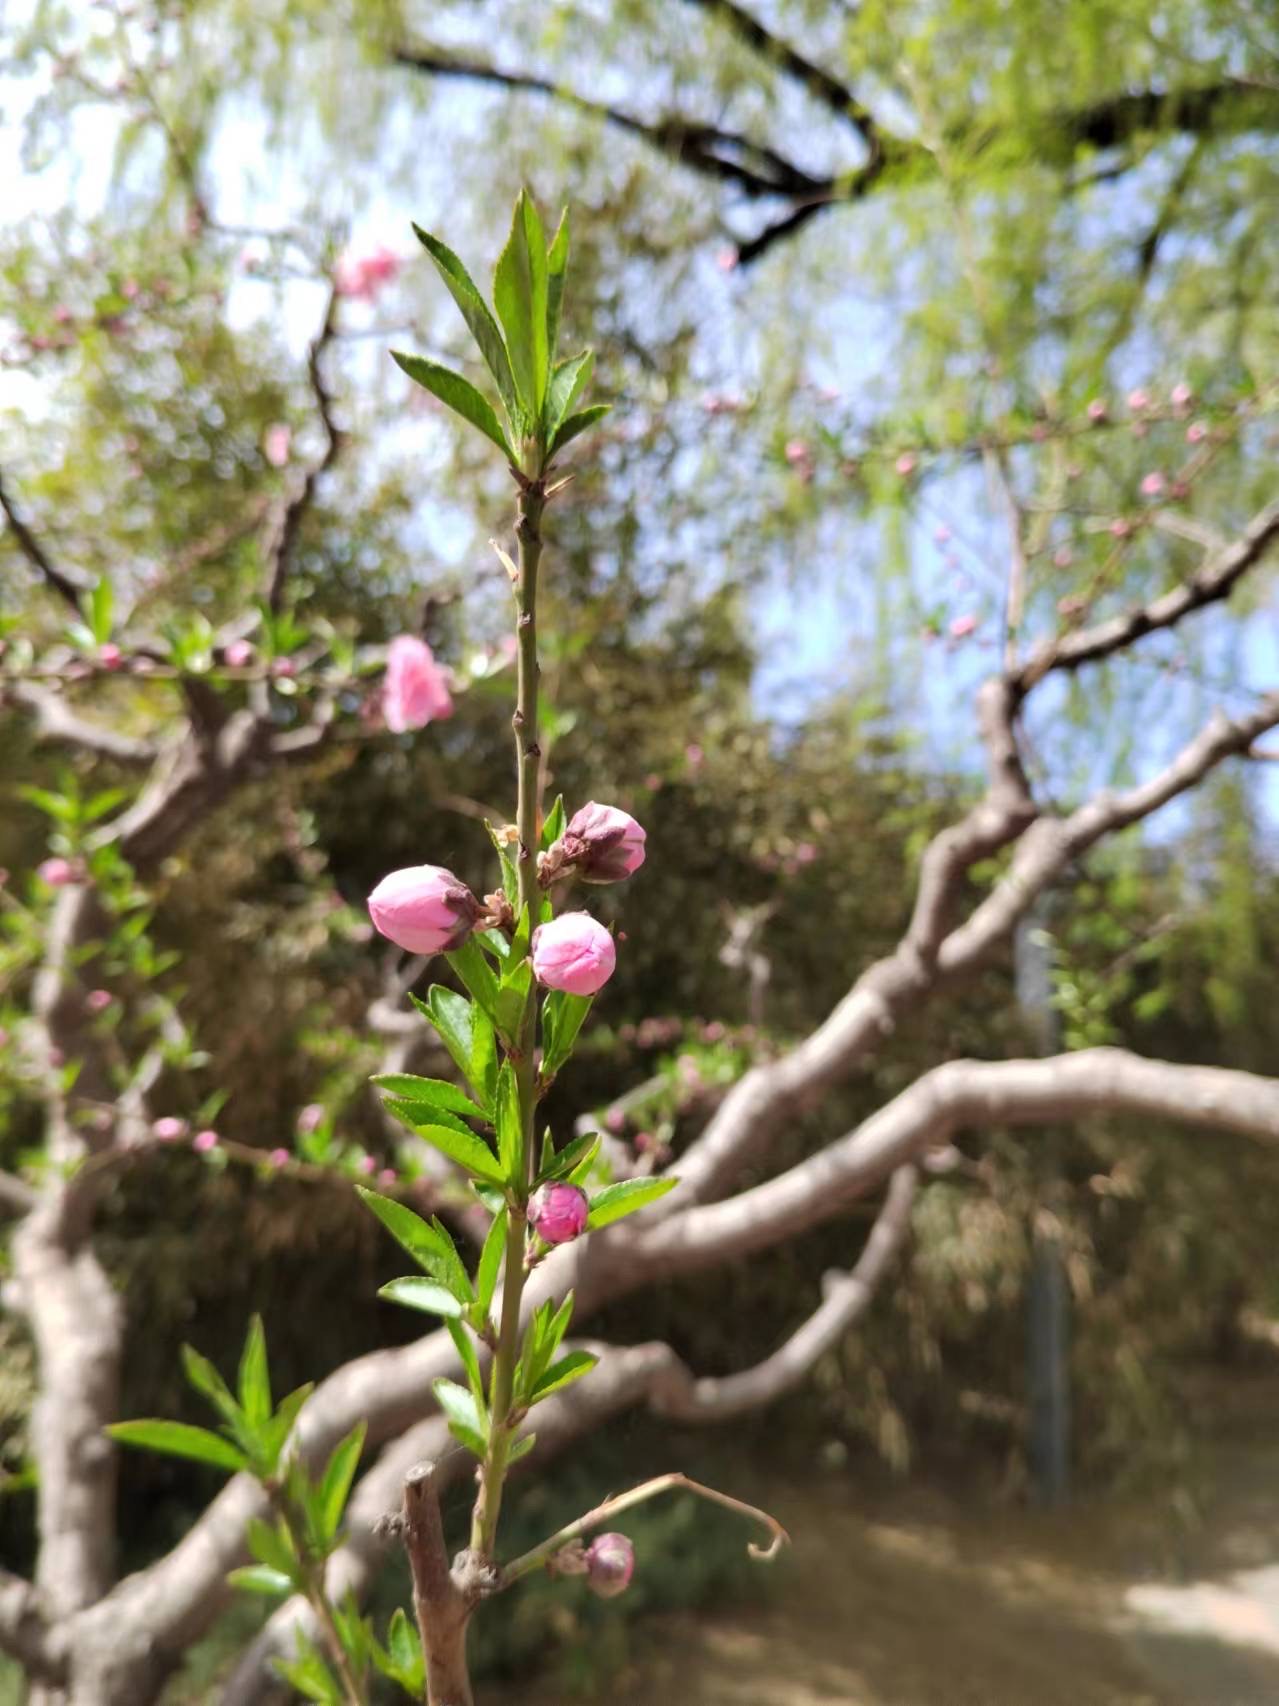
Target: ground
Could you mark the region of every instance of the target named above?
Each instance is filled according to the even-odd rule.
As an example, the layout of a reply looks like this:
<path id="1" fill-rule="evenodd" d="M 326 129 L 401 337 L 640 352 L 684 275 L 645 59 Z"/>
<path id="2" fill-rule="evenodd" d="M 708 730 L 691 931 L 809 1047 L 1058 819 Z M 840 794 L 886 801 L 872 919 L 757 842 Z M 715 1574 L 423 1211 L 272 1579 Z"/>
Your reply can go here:
<path id="1" fill-rule="evenodd" d="M 867 1496 L 851 1471 L 807 1487 L 782 1478 L 756 1490 L 791 1528 L 795 1547 L 764 1604 L 742 1611 L 655 1620 L 634 1642 L 641 1660 L 608 1691 L 608 1706 L 974 1706 L 1274 1706 L 1279 1696 L 1279 1384 L 1269 1379 L 1232 1386 L 1229 1418 L 1210 1447 L 1197 1519 L 1188 1519 L 1180 1499 L 1080 1500 L 1061 1514 L 1020 1510 L 967 1494 L 908 1487 Z M 520 1689 L 520 1706 L 565 1706 L 561 1691 Z"/>

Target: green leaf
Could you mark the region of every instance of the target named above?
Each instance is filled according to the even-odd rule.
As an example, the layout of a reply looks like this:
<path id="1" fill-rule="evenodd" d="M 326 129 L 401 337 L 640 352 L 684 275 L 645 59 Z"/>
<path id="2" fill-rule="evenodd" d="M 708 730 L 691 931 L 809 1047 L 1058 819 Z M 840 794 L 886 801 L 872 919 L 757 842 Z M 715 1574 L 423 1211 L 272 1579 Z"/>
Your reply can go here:
<path id="1" fill-rule="evenodd" d="M 307 1700 L 318 1702 L 320 1706 L 342 1706 L 343 1693 L 324 1660 L 304 1634 L 299 1631 L 297 1638 L 298 1657 L 292 1661 L 279 1658 L 272 1661 L 273 1668 L 296 1688 Z"/>
<path id="2" fill-rule="evenodd" d="M 248 1460 L 238 1447 L 222 1436 L 202 1428 L 160 1419 L 143 1419 L 111 1424 L 105 1430 L 118 1443 L 204 1463 L 233 1472 L 246 1468 Z"/>
<path id="3" fill-rule="evenodd" d="M 446 1326 L 467 1375 L 468 1383 L 480 1415 L 487 1418 L 483 1381 L 476 1346 L 466 1327 L 460 1322 L 451 1319 L 446 1321 Z"/>
<path id="4" fill-rule="evenodd" d="M 256 1517 L 251 1517 L 247 1525 L 245 1539 L 252 1556 L 260 1563 L 294 1581 L 298 1579 L 300 1572 L 300 1560 L 286 1528 L 273 1526 Z"/>
<path id="5" fill-rule="evenodd" d="M 592 1006 L 594 997 L 574 994 L 557 990 L 549 994 L 543 1007 L 543 1056 L 541 1071 L 544 1079 L 554 1075 L 571 1055 L 577 1036 Z"/>
<path id="6" fill-rule="evenodd" d="M 240 1567 L 228 1573 L 227 1580 L 230 1586 L 243 1590 L 277 1598 L 293 1593 L 294 1584 L 290 1577 L 263 1565 Z"/>
<path id="7" fill-rule="evenodd" d="M 514 1042 L 519 1035 L 524 1019 L 532 986 L 532 968 L 528 959 L 522 959 L 504 975 L 498 998 L 497 1014 L 499 1030 L 509 1041 Z"/>
<path id="8" fill-rule="evenodd" d="M 678 1184 L 679 1180 L 671 1175 L 658 1178 L 640 1178 L 623 1181 L 603 1188 L 592 1196 L 590 1212 L 587 1224 L 588 1230 L 597 1230 L 645 1207 L 665 1195 Z"/>
<path id="9" fill-rule="evenodd" d="M 552 1154 L 543 1164 L 535 1183 L 540 1184 L 551 1180 L 566 1179 L 580 1167 L 587 1166 L 593 1161 L 601 1142 L 600 1133 L 588 1133 L 573 1139 L 561 1150 Z"/>
<path id="10" fill-rule="evenodd" d="M 459 1317 L 463 1312 L 463 1303 L 442 1284 L 419 1276 L 408 1276 L 390 1281 L 378 1289 L 377 1296 L 405 1307 L 447 1318 Z"/>
<path id="11" fill-rule="evenodd" d="M 319 1490 L 321 1529 L 326 1543 L 330 1543 L 337 1534 L 356 1469 L 361 1455 L 367 1430 L 367 1424 L 361 1420 L 336 1447 L 330 1457 L 321 1480 Z"/>
<path id="12" fill-rule="evenodd" d="M 520 911 L 517 925 L 509 944 L 506 963 L 503 969 L 503 984 L 513 979 L 521 962 L 527 957 L 531 940 L 532 926 L 529 908 L 526 904 Z"/>
<path id="13" fill-rule="evenodd" d="M 495 1217 L 490 1227 L 481 1252 L 475 1279 L 476 1305 L 482 1320 L 488 1318 L 504 1256 L 509 1219 L 507 1210 L 503 1208 Z"/>
<path id="14" fill-rule="evenodd" d="M 410 1693 L 420 1697 L 424 1687 L 424 1657 L 419 1633 L 401 1607 L 397 1607 L 391 1617 L 388 1632 L 389 1656 L 393 1664 L 395 1677 Z"/>
<path id="15" fill-rule="evenodd" d="M 452 1381 L 442 1377 L 433 1381 L 432 1387 L 438 1402 L 448 1421 L 450 1432 L 478 1457 L 483 1458 L 487 1450 L 487 1427 L 471 1392 Z"/>
<path id="16" fill-rule="evenodd" d="M 414 1103 L 426 1103 L 468 1118 L 484 1120 L 486 1113 L 457 1086 L 443 1080 L 402 1073 L 373 1075 L 371 1082 L 392 1095 Z"/>
<path id="17" fill-rule="evenodd" d="M 470 1132 L 464 1134 L 449 1126 L 436 1124 L 413 1127 L 417 1134 L 455 1162 L 473 1177 L 495 1184 L 505 1184 L 506 1176 L 503 1166 L 483 1139 Z"/>
<path id="18" fill-rule="evenodd" d="M 392 350 L 392 358 L 411 379 L 426 389 L 480 431 L 502 450 L 510 462 L 516 459 L 492 405 L 467 379 L 449 369 L 426 358 Z"/>
<path id="19" fill-rule="evenodd" d="M 273 1409 L 269 1379 L 266 1344 L 263 1325 L 260 1316 L 255 1314 L 251 1320 L 238 1371 L 239 1402 L 249 1425 L 255 1432 L 270 1420 Z"/>
<path id="20" fill-rule="evenodd" d="M 299 1412 L 314 1388 L 314 1383 L 307 1383 L 283 1399 L 270 1421 L 262 1430 L 260 1438 L 261 1446 L 262 1468 L 266 1473 L 272 1473 L 276 1468 L 280 1454 Z"/>
<path id="21" fill-rule="evenodd" d="M 431 256 L 442 278 L 453 297 L 498 387 L 499 393 L 513 423 L 518 417 L 517 395 L 507 350 L 500 330 L 481 294 L 458 256 L 439 240 L 414 224 L 415 234 Z"/>
<path id="22" fill-rule="evenodd" d="M 546 407 L 548 435 L 553 439 L 559 428 L 570 415 L 589 382 L 594 369 L 594 352 L 588 349 L 558 365 L 552 374 Z"/>
<path id="23" fill-rule="evenodd" d="M 412 996 L 414 1003 L 433 1025 L 486 1111 L 491 1110 L 497 1075 L 496 1044 L 492 1025 L 485 1014 L 464 996 L 441 985 L 433 985 L 425 1003 Z"/>
<path id="24" fill-rule="evenodd" d="M 554 805 L 544 821 L 540 838 L 540 851 L 546 851 L 563 834 L 566 820 L 566 816 L 562 794 L 557 796 Z"/>
<path id="25" fill-rule="evenodd" d="M 447 1290 L 464 1303 L 472 1302 L 473 1292 L 468 1275 L 449 1233 L 437 1218 L 427 1222 L 402 1203 L 357 1185 L 357 1193 L 392 1235 L 428 1275 L 442 1283 Z"/>
<path id="26" fill-rule="evenodd" d="M 480 1007 L 491 1016 L 496 1016 L 498 996 L 498 979 L 483 951 L 474 940 L 469 939 L 459 948 L 448 952 L 445 957 L 459 978 Z"/>
<path id="27" fill-rule="evenodd" d="M 537 1438 L 536 1433 L 527 1433 L 518 1438 L 509 1449 L 507 1457 L 507 1464 L 508 1468 L 512 1466 L 532 1450 Z"/>
<path id="28" fill-rule="evenodd" d="M 503 1063 L 499 1073 L 495 1113 L 499 1155 L 505 1181 L 515 1189 L 524 1185 L 524 1122 L 518 1085 L 512 1063 L 508 1060 Z"/>
<path id="29" fill-rule="evenodd" d="M 421 1101 L 405 1101 L 395 1098 L 388 1098 L 383 1105 L 387 1112 L 415 1131 L 425 1126 L 434 1125 L 446 1126 L 464 1135 L 471 1135 L 471 1129 L 460 1116 L 431 1102 Z"/>
<path id="30" fill-rule="evenodd" d="M 233 1427 L 239 1429 L 242 1424 L 242 1411 L 214 1365 L 185 1343 L 181 1348 L 181 1357 L 185 1374 L 190 1385 L 210 1401 Z"/>
<path id="31" fill-rule="evenodd" d="M 112 583 L 104 576 L 97 580 L 92 590 L 81 598 L 81 609 L 95 642 L 100 645 L 110 640 L 112 628 L 114 599 Z"/>
<path id="32" fill-rule="evenodd" d="M 561 309 L 569 254 L 569 212 L 564 208 L 547 254 L 547 341 L 548 361 L 554 362 L 558 338 Z"/>
<path id="33" fill-rule="evenodd" d="M 510 235 L 497 263 L 494 276 L 494 304 L 503 327 L 516 388 L 528 416 L 534 421 L 540 420 L 548 376 L 547 310 L 548 306 L 548 283 L 545 235 L 539 215 L 526 191 L 521 190 L 515 205 Z"/>
<path id="34" fill-rule="evenodd" d="M 573 1351 L 551 1366 L 535 1385 L 531 1395 L 531 1402 L 537 1402 L 562 1389 L 591 1371 L 600 1360 L 595 1354 L 583 1351 Z"/>
<path id="35" fill-rule="evenodd" d="M 601 419 L 609 412 L 611 405 L 606 403 L 592 405 L 566 418 L 556 431 L 549 452 L 548 460 L 564 448 L 574 439 Z"/>

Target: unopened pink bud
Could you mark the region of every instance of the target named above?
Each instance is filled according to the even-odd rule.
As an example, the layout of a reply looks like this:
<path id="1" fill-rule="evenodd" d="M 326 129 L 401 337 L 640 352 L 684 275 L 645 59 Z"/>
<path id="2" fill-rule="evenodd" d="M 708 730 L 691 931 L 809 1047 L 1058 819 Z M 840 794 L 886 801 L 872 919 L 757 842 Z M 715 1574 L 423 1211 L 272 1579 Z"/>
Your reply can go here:
<path id="1" fill-rule="evenodd" d="M 637 820 L 619 808 L 590 801 L 574 814 L 557 846 L 562 861 L 573 866 L 578 876 L 586 882 L 603 884 L 619 881 L 634 873 L 645 861 L 646 832 Z"/>
<path id="2" fill-rule="evenodd" d="M 605 927 L 586 912 L 568 912 L 534 930 L 532 941 L 532 962 L 535 975 L 544 986 L 578 995 L 594 995 L 612 976 L 617 961 L 613 938 Z"/>
<path id="3" fill-rule="evenodd" d="M 1205 422 L 1195 421 L 1190 424 L 1186 431 L 1186 440 L 1191 444 L 1198 444 L 1208 437 L 1208 428 Z"/>
<path id="4" fill-rule="evenodd" d="M 1144 476 L 1141 482 L 1140 487 L 1142 494 L 1148 497 L 1157 497 L 1163 493 L 1166 483 L 1163 474 L 1157 471 L 1153 471 Z"/>
<path id="5" fill-rule="evenodd" d="M 915 471 L 917 464 L 915 456 L 908 452 L 898 456 L 894 464 L 896 473 L 902 477 L 907 477 Z"/>
<path id="6" fill-rule="evenodd" d="M 172 1142 L 184 1137 L 188 1129 L 187 1121 L 173 1116 L 165 1116 L 154 1120 L 151 1130 L 153 1137 L 162 1142 Z"/>
<path id="7" fill-rule="evenodd" d="M 619 1533 L 608 1533 L 595 1537 L 586 1553 L 588 1586 L 598 1596 L 604 1598 L 616 1597 L 626 1590 L 632 1578 L 634 1567 L 634 1550 L 631 1540 Z"/>
<path id="8" fill-rule="evenodd" d="M 313 1103 L 305 1106 L 300 1112 L 296 1122 L 298 1131 L 304 1133 L 315 1133 L 324 1122 L 325 1112 L 323 1105 Z"/>
<path id="9" fill-rule="evenodd" d="M 398 1181 L 398 1174 L 396 1169 L 387 1167 L 381 1170 L 378 1175 L 378 1184 L 385 1189 L 394 1186 Z"/>
<path id="10" fill-rule="evenodd" d="M 1059 568 L 1069 567 L 1073 562 L 1073 552 L 1070 546 L 1061 546 L 1054 552 L 1053 559 L 1054 565 Z"/>
<path id="11" fill-rule="evenodd" d="M 392 640 L 388 646 L 386 671 L 382 691 L 382 711 L 387 726 L 394 734 L 425 726 L 434 720 L 452 716 L 454 706 L 444 672 L 436 662 L 430 647 L 418 637 L 402 635 Z"/>
<path id="12" fill-rule="evenodd" d="M 431 954 L 459 947 L 473 929 L 482 909 L 472 892 L 446 868 L 424 865 L 394 871 L 382 880 L 369 897 L 368 908 L 373 924 L 382 935 L 411 954 Z"/>
<path id="13" fill-rule="evenodd" d="M 1180 409 L 1186 407 L 1193 399 L 1194 394 L 1193 389 L 1189 383 L 1182 381 L 1174 385 L 1170 393 L 1170 399 L 1175 408 Z"/>
<path id="14" fill-rule="evenodd" d="M 962 639 L 971 635 L 976 629 L 978 624 L 976 616 L 969 614 L 964 614 L 954 619 L 949 626 L 950 636 L 954 639 Z"/>
<path id="15" fill-rule="evenodd" d="M 718 250 L 715 259 L 716 265 L 720 271 L 726 273 L 734 271 L 739 263 L 739 250 L 733 246 Z"/>
<path id="16" fill-rule="evenodd" d="M 806 442 L 800 439 L 792 439 L 785 444 L 784 455 L 787 462 L 793 465 L 804 463 L 808 461 L 810 454 L 809 447 Z"/>
<path id="17" fill-rule="evenodd" d="M 93 1014 L 101 1013 L 111 1006 L 114 998 L 109 990 L 99 988 L 90 991 L 86 997 L 85 1004 L 87 1011 Z"/>
<path id="18" fill-rule="evenodd" d="M 41 862 L 36 869 L 36 875 L 48 886 L 55 888 L 69 885 L 77 881 L 80 873 L 74 862 L 62 857 L 52 857 Z"/>
<path id="19" fill-rule="evenodd" d="M 254 646 L 246 639 L 236 639 L 227 644 L 223 654 L 226 665 L 233 668 L 240 668 L 245 666 L 254 658 Z"/>
<path id="20" fill-rule="evenodd" d="M 98 661 L 104 669 L 112 671 L 118 670 L 123 664 L 123 655 L 118 645 L 107 641 L 98 647 Z"/>
<path id="21" fill-rule="evenodd" d="M 297 665 L 291 657 L 283 656 L 273 659 L 271 666 L 271 672 L 274 677 L 285 679 L 294 678 L 297 673 Z"/>
<path id="22" fill-rule="evenodd" d="M 272 1167 L 282 1168 L 288 1164 L 291 1159 L 290 1151 L 282 1147 L 275 1147 L 269 1153 L 267 1158 Z"/>
<path id="23" fill-rule="evenodd" d="M 286 423 L 273 423 L 265 432 L 263 443 L 263 451 L 265 458 L 270 465 L 278 469 L 287 465 L 290 456 L 291 440 L 291 427 Z"/>
<path id="24" fill-rule="evenodd" d="M 613 1106 L 606 1111 L 603 1122 L 608 1131 L 615 1135 L 619 1135 L 625 1130 L 626 1118 L 624 1110 L 618 1106 Z"/>
<path id="25" fill-rule="evenodd" d="M 219 1134 L 213 1129 L 204 1129 L 197 1133 L 193 1139 L 193 1147 L 197 1152 L 206 1154 L 211 1152 L 217 1148 L 219 1143 Z"/>
<path id="26" fill-rule="evenodd" d="M 358 1170 L 367 1176 L 373 1175 L 378 1169 L 378 1164 L 375 1157 L 366 1153 L 360 1156 L 357 1165 Z"/>
<path id="27" fill-rule="evenodd" d="M 1128 395 L 1127 400 L 1128 408 L 1134 412 L 1140 412 L 1150 408 L 1152 399 L 1145 389 L 1139 387 L 1133 389 Z"/>
<path id="28" fill-rule="evenodd" d="M 1113 537 L 1120 539 L 1128 537 L 1132 530 L 1131 524 L 1126 518 L 1116 518 L 1110 523 L 1109 530 Z"/>
<path id="29" fill-rule="evenodd" d="M 1086 411 L 1089 420 L 1095 423 L 1100 423 L 1108 417 L 1108 405 L 1104 399 L 1096 398 L 1089 401 Z"/>
<path id="30" fill-rule="evenodd" d="M 546 1244 L 559 1245 L 576 1239 L 585 1230 L 589 1214 L 589 1202 L 584 1192 L 576 1186 L 562 1182 L 552 1182 L 539 1187 L 529 1200 L 528 1219 L 531 1227 Z"/>

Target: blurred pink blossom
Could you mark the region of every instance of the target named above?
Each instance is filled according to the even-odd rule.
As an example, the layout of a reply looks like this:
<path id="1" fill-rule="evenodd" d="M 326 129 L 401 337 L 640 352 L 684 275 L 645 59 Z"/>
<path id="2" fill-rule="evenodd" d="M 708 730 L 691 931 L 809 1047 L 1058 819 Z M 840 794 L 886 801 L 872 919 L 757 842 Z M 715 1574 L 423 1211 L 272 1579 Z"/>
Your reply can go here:
<path id="1" fill-rule="evenodd" d="M 219 1135 L 214 1129 L 204 1129 L 197 1133 L 192 1141 L 194 1149 L 199 1153 L 206 1154 L 211 1152 L 219 1146 Z"/>
<path id="2" fill-rule="evenodd" d="M 393 1168 L 382 1168 L 378 1175 L 378 1182 L 384 1189 L 394 1186 L 398 1180 L 398 1172 Z"/>
<path id="3" fill-rule="evenodd" d="M 1094 398 L 1088 402 L 1086 413 L 1090 421 L 1097 423 L 1104 421 L 1108 415 L 1108 405 L 1104 399 Z"/>
<path id="4" fill-rule="evenodd" d="M 361 1155 L 357 1163 L 358 1170 L 367 1176 L 373 1175 L 378 1169 L 377 1159 L 368 1153 Z"/>
<path id="5" fill-rule="evenodd" d="M 1134 412 L 1140 412 L 1150 408 L 1152 401 L 1150 394 L 1144 388 L 1138 387 L 1130 391 L 1126 399 L 1129 409 Z"/>
<path id="6" fill-rule="evenodd" d="M 281 1168 L 287 1165 L 291 1159 L 290 1151 L 282 1147 L 276 1147 L 271 1150 L 267 1157 L 269 1163 L 274 1167 Z"/>
<path id="7" fill-rule="evenodd" d="M 75 862 L 62 857 L 51 857 L 41 862 L 36 869 L 36 874 L 46 885 L 56 888 L 69 885 L 78 880 L 80 873 Z"/>
<path id="8" fill-rule="evenodd" d="M 963 639 L 974 633 L 978 625 L 978 618 L 972 614 L 963 614 L 953 619 L 949 626 L 949 633 L 952 639 Z"/>
<path id="9" fill-rule="evenodd" d="M 696 743 L 689 743 L 685 749 L 685 758 L 689 769 L 695 771 L 699 769 L 703 763 L 705 755 L 701 746 Z"/>
<path id="10" fill-rule="evenodd" d="M 232 641 L 225 647 L 223 656 L 227 666 L 234 668 L 241 668 L 248 664 L 254 656 L 254 646 L 246 639 L 237 639 Z"/>
<path id="11" fill-rule="evenodd" d="M 1132 530 L 1131 524 L 1126 518 L 1119 517 L 1110 522 L 1109 530 L 1113 537 L 1120 539 L 1128 537 Z"/>
<path id="12" fill-rule="evenodd" d="M 916 458 L 911 452 L 905 452 L 897 457 L 894 465 L 896 473 L 903 478 L 909 476 L 916 470 L 917 464 Z"/>
<path id="13" fill-rule="evenodd" d="M 118 645 L 111 642 L 105 642 L 98 647 L 98 661 L 101 667 L 109 671 L 115 671 L 121 668 L 123 661 L 123 655 Z"/>
<path id="14" fill-rule="evenodd" d="M 325 1109 L 322 1104 L 312 1103 L 303 1107 L 297 1118 L 296 1125 L 299 1132 L 310 1134 L 316 1132 L 325 1121 Z"/>
<path id="15" fill-rule="evenodd" d="M 1191 444 L 1198 444 L 1208 437 L 1208 428 L 1205 422 L 1195 421 L 1188 426 L 1186 433 L 1186 441 Z"/>
<path id="16" fill-rule="evenodd" d="M 286 423 L 277 422 L 269 426 L 264 434 L 263 453 L 268 463 L 277 469 L 286 466 L 289 460 L 291 445 L 291 427 Z"/>
<path id="17" fill-rule="evenodd" d="M 1179 381 L 1171 390 L 1170 399 L 1175 408 L 1180 409 L 1187 407 L 1193 399 L 1194 393 L 1190 384 L 1184 381 Z"/>
<path id="18" fill-rule="evenodd" d="M 169 1142 L 180 1139 L 186 1135 L 188 1128 L 186 1120 L 171 1116 L 165 1116 L 155 1120 L 152 1125 L 152 1134 L 158 1141 Z"/>
<path id="19" fill-rule="evenodd" d="M 735 270 L 739 263 L 740 256 L 737 247 L 726 247 L 720 249 L 716 254 L 715 259 L 716 265 L 721 272 L 729 273 Z"/>
<path id="20" fill-rule="evenodd" d="M 418 637 L 400 634 L 388 645 L 386 670 L 382 690 L 382 709 L 387 728 L 396 734 L 423 727 L 435 720 L 451 717 L 454 708 L 444 672 L 436 662 L 430 647 Z"/>
<path id="21" fill-rule="evenodd" d="M 1164 492 L 1166 484 L 1164 475 L 1158 471 L 1151 471 L 1144 476 L 1140 484 L 1140 491 L 1147 497 L 1154 498 L 1159 496 Z"/>
<path id="22" fill-rule="evenodd" d="M 400 258 L 390 248 L 380 245 L 364 254 L 347 250 L 337 261 L 334 272 L 334 285 L 339 295 L 372 302 L 381 288 L 395 279 L 402 264 Z"/>
<path id="23" fill-rule="evenodd" d="M 110 991 L 99 988 L 89 992 L 85 1000 L 85 1007 L 91 1014 L 98 1014 L 103 1012 L 112 1005 L 113 997 Z"/>

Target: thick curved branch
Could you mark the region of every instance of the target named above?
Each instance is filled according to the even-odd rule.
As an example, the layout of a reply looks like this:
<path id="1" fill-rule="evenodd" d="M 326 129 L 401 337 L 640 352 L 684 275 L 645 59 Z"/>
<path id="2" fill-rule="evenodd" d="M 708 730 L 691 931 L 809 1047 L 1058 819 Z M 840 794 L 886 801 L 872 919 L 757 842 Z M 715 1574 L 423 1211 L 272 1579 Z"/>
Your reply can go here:
<path id="1" fill-rule="evenodd" d="M 832 1218 L 894 1170 L 919 1158 L 925 1150 L 947 1146 L 964 1128 L 1062 1123 L 1090 1114 L 1128 1114 L 1232 1131 L 1279 1145 L 1279 1082 L 1249 1073 L 1148 1060 L 1117 1049 L 1100 1048 L 1037 1060 L 953 1061 L 934 1069 L 840 1140 L 786 1172 L 727 1201 L 694 1207 L 656 1226 L 638 1231 L 628 1243 L 626 1260 L 647 1274 L 681 1272 L 743 1257 Z"/>
<path id="2" fill-rule="evenodd" d="M 83 719 L 76 715 L 61 694 L 34 683 L 20 680 L 5 685 L 4 696 L 34 714 L 36 738 L 63 742 L 125 765 L 142 765 L 153 763 L 159 755 L 159 748 L 153 743 Z"/>
<path id="3" fill-rule="evenodd" d="M 904 1165 L 893 1174 L 885 1200 L 855 1267 L 849 1273 L 828 1273 L 823 1282 L 824 1301 L 812 1316 L 773 1354 L 748 1370 L 717 1378 L 672 1375 L 654 1394 L 653 1405 L 657 1412 L 680 1422 L 720 1423 L 772 1402 L 799 1386 L 817 1362 L 867 1310 L 884 1275 L 907 1237 L 918 1184 L 918 1171 L 913 1165 Z"/>
<path id="4" fill-rule="evenodd" d="M 32 1679 L 56 1684 L 61 1680 L 65 1667 L 65 1659 L 52 1635 L 36 1588 L 30 1583 L 0 1568 L 0 1649 L 16 1659 Z"/>

